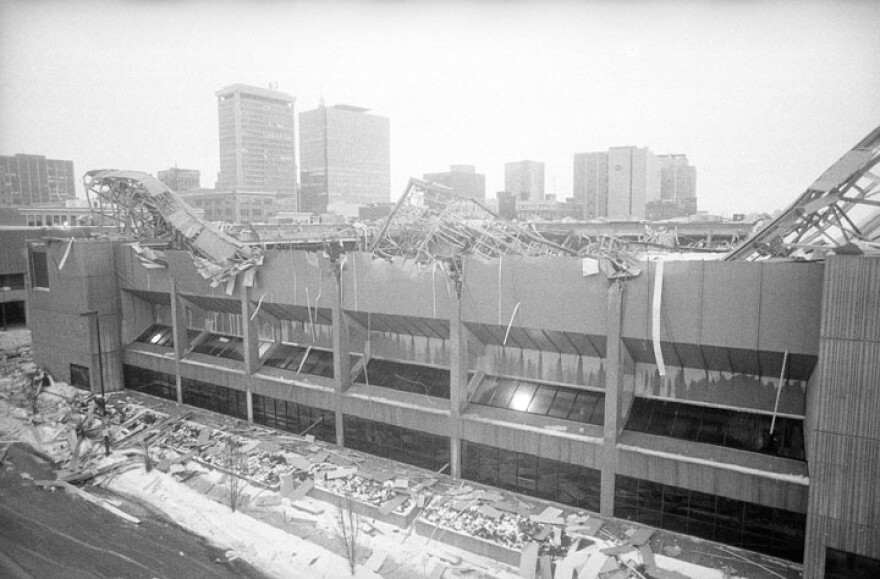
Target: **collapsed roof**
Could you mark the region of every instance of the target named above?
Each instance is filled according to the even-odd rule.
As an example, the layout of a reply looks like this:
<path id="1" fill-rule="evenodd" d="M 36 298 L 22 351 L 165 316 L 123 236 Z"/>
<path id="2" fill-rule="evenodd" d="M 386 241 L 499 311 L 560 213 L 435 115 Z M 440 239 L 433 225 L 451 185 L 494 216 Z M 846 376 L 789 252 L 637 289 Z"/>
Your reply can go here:
<path id="1" fill-rule="evenodd" d="M 848 253 L 880 252 L 880 176 L 876 170 L 880 159 L 880 128 L 879 126 L 828 169 L 797 199 L 784 211 L 740 246 L 727 254 L 724 259 L 753 261 L 774 258 L 822 259 L 827 252 Z"/>
<path id="2" fill-rule="evenodd" d="M 112 210 L 110 217 L 116 220 L 123 231 L 139 240 L 155 239 L 168 242 L 172 247 L 189 251 L 201 275 L 211 281 L 212 286 L 233 282 L 238 274 L 249 270 L 262 263 L 262 250 L 258 247 L 246 245 L 203 219 L 175 192 L 147 173 L 135 171 L 93 170 L 84 175 L 83 182 L 88 196 L 95 195 L 100 203 L 110 203 Z M 142 258 L 155 264 L 162 265 L 162 252 L 138 246 L 136 250 Z"/>

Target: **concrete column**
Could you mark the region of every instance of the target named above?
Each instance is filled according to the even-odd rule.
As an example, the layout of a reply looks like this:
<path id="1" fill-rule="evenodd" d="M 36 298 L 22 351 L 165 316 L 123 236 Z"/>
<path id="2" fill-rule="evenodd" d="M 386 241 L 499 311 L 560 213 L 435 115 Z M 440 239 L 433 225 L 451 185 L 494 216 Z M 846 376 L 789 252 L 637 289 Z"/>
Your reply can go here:
<path id="1" fill-rule="evenodd" d="M 330 266 L 334 276 L 334 289 L 331 313 L 332 317 L 332 334 L 334 361 L 334 382 L 336 391 L 335 416 L 336 438 L 338 445 L 344 446 L 343 412 L 342 413 L 343 395 L 351 385 L 351 375 L 349 331 L 342 304 L 343 297 L 341 277 L 341 264 L 335 261 L 331 261 Z"/>
<path id="2" fill-rule="evenodd" d="M 615 486 L 615 477 L 617 470 L 618 455 L 616 446 L 618 434 L 620 430 L 621 411 L 623 399 L 623 378 L 621 333 L 622 329 L 622 304 L 624 296 L 625 282 L 613 282 L 609 287 L 607 293 L 607 318 L 606 373 L 604 418 L 604 438 L 601 477 L 600 514 L 613 517 Z"/>
<path id="3" fill-rule="evenodd" d="M 175 377 L 177 396 L 177 403 L 182 404 L 181 360 L 187 347 L 187 324 L 186 313 L 181 299 L 177 291 L 176 282 L 172 276 L 170 282 L 170 293 L 173 337 L 174 345 Z"/>
<path id="4" fill-rule="evenodd" d="M 249 423 L 253 423 L 253 375 L 260 367 L 259 353 L 259 344 L 257 322 L 256 318 L 253 314 L 250 299 L 250 288 L 240 286 L 240 297 L 244 359 L 246 395 L 247 417 Z"/>
<path id="5" fill-rule="evenodd" d="M 460 294 L 455 292 L 449 321 L 450 329 L 449 339 L 450 343 L 450 458 L 452 476 L 457 479 L 461 477 L 461 415 L 467 405 L 468 399 L 467 358 L 467 331 L 462 321 L 462 312 Z"/>

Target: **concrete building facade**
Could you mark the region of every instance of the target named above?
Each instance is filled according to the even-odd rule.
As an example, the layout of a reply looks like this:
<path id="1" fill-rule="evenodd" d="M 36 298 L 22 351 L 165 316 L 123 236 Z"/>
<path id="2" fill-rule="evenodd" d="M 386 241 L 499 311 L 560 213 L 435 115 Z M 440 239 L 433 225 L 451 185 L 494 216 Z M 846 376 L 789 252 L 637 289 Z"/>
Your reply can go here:
<path id="1" fill-rule="evenodd" d="M 221 221 L 231 223 L 261 222 L 273 217 L 278 213 L 278 196 L 274 193 L 266 192 L 228 191 L 209 189 L 191 189 L 181 193 L 182 197 L 195 208 L 204 212 L 204 218 L 210 221 Z M 292 199 L 288 196 L 284 199 Z"/>
<path id="2" fill-rule="evenodd" d="M 481 202 L 485 202 L 485 175 L 477 173 L 474 165 L 451 165 L 449 172 L 429 173 L 423 175 L 424 180 L 444 185 L 451 188 L 455 194 L 465 197 L 471 198 Z"/>
<path id="3" fill-rule="evenodd" d="M 75 182 L 73 161 L 48 159 L 41 155 L 17 154 L 13 156 L 0 156 L 0 206 L 12 207 L 56 203 L 63 203 L 68 199 L 75 199 Z"/>
<path id="4" fill-rule="evenodd" d="M 516 162 L 505 163 L 505 191 L 513 194 L 517 200 L 528 201 L 545 201 L 545 167 L 543 162 L 525 160 Z"/>
<path id="5" fill-rule="evenodd" d="M 880 560 L 880 494 L 877 490 L 880 350 L 880 309 L 874 289 L 880 284 L 878 257 L 832 255 L 824 262 L 645 262 L 640 276 L 621 282 L 583 273 L 580 259 L 507 257 L 497 260 L 463 258 L 466 275 L 451 292 L 443 279 L 416 275 L 416 264 L 375 261 L 369 253 L 349 252 L 344 262 L 297 250 L 269 250 L 258 274 L 258 287 L 213 288 L 198 274 L 187 252 L 167 251 L 167 269 L 143 268 L 132 248 L 119 241 L 95 240 L 73 244 L 63 271 L 56 267 L 67 245 L 49 238 L 29 244 L 29 297 L 36 360 L 60 379 L 93 382 L 97 366 L 96 333 L 100 327 L 105 385 L 112 390 L 130 388 L 227 413 L 257 423 L 295 431 L 318 421 L 317 438 L 439 471 L 445 464 L 455 476 L 800 562 L 807 578 Z M 660 311 L 657 342 L 652 322 L 655 307 Z M 97 309 L 98 323 L 80 314 Z"/>
<path id="6" fill-rule="evenodd" d="M 660 199 L 660 166 L 656 156 L 648 148 L 627 147 L 612 147 L 608 152 L 583 153 L 574 155 L 573 196 L 576 202 L 583 203 L 584 219 L 592 219 L 602 217 L 612 219 L 645 219 L 646 203 Z"/>
<path id="7" fill-rule="evenodd" d="M 216 188 L 226 191 L 259 192 L 295 196 L 297 192 L 296 134 L 294 104 L 296 98 L 284 92 L 239 84 L 235 84 L 217 91 L 219 128 L 220 171 Z"/>
<path id="8" fill-rule="evenodd" d="M 390 177 L 390 120 L 386 117 L 367 113 L 368 109 L 346 105 L 325 106 L 323 104 L 316 109 L 300 113 L 300 155 L 302 188 L 301 209 L 317 213 L 325 213 L 328 205 L 337 204 L 365 205 L 388 202 L 391 194 Z"/>

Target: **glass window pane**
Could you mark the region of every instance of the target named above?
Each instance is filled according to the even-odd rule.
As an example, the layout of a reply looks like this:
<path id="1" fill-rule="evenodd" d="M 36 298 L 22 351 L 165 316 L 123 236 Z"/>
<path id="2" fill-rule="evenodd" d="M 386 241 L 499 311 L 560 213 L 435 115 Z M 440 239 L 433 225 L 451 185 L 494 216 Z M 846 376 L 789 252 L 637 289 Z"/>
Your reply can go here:
<path id="1" fill-rule="evenodd" d="M 590 392 L 579 392 L 568 418 L 570 420 L 586 423 L 591 419 L 598 397 L 596 393 Z"/>
<path id="2" fill-rule="evenodd" d="M 535 394 L 527 410 L 530 413 L 543 415 L 547 413 L 552 403 L 558 388 L 542 384 Z"/>
<path id="3" fill-rule="evenodd" d="M 548 416 L 565 419 L 567 418 L 576 397 L 576 391 L 560 388 L 557 393 L 553 402 L 548 412 Z"/>
<path id="4" fill-rule="evenodd" d="M 519 386 L 517 388 L 508 405 L 508 409 L 516 411 L 526 411 L 530 404 L 534 395 L 536 388 L 536 384 L 525 382 L 519 382 Z"/>
<path id="5" fill-rule="evenodd" d="M 501 408 L 507 408 L 510 401 L 518 385 L 517 380 L 499 379 L 499 382 L 491 399 L 488 404 L 494 407 Z"/>

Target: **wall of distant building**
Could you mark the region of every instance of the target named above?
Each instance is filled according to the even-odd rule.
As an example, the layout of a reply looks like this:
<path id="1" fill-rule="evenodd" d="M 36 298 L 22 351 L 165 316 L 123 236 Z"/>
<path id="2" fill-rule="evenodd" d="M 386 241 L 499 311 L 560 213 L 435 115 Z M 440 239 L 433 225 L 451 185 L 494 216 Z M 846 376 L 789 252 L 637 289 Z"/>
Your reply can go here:
<path id="1" fill-rule="evenodd" d="M 74 170 L 72 161 L 48 159 L 41 155 L 16 154 L 15 156 L 0 156 L 0 206 L 28 206 L 37 204 L 56 203 L 75 198 Z"/>

